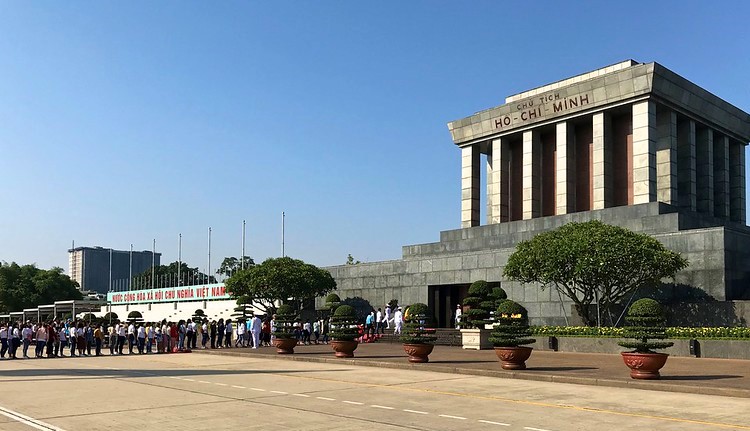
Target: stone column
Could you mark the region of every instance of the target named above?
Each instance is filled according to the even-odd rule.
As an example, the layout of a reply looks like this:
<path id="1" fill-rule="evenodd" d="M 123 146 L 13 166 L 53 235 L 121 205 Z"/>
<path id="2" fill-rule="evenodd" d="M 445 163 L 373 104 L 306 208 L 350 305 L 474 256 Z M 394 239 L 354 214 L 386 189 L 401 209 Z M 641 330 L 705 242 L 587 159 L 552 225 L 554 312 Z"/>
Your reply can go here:
<path id="1" fill-rule="evenodd" d="M 678 184 L 679 194 L 678 198 L 680 207 L 693 211 L 697 211 L 696 182 L 696 129 L 694 120 L 685 119 L 678 122 L 677 134 L 678 156 Z"/>
<path id="2" fill-rule="evenodd" d="M 672 205 L 678 205 L 678 165 L 677 153 L 678 149 L 677 136 L 677 114 L 672 110 L 665 107 L 658 111 L 657 116 L 657 128 L 658 138 L 656 144 L 657 194 L 657 200 Z"/>
<path id="3" fill-rule="evenodd" d="M 729 158 L 730 174 L 730 220 L 746 224 L 746 186 L 745 177 L 746 179 L 745 168 L 746 159 L 745 152 L 745 145 L 733 140 L 730 144 L 730 154 Z"/>
<path id="4" fill-rule="evenodd" d="M 612 185 L 611 177 L 612 172 L 611 143 L 611 128 L 609 124 L 609 116 L 602 111 L 593 115 L 592 120 L 593 134 L 592 132 L 593 142 L 593 164 L 592 178 L 593 186 L 593 199 L 592 210 L 601 209 L 611 206 L 611 203 L 613 194 L 611 189 Z"/>
<path id="5" fill-rule="evenodd" d="M 522 178 L 523 200 L 522 207 L 524 220 L 539 217 L 541 214 L 541 154 L 541 144 L 538 132 L 531 130 L 523 133 Z"/>
<path id="6" fill-rule="evenodd" d="M 728 219 L 730 215 L 730 204 L 729 151 L 729 137 L 717 134 L 714 138 L 713 159 L 714 199 L 714 216 Z"/>
<path id="7" fill-rule="evenodd" d="M 569 123 L 565 122 L 556 123 L 556 215 L 566 214 L 574 210 L 575 194 L 573 180 L 574 176 L 573 139 L 572 131 Z"/>
<path id="8" fill-rule="evenodd" d="M 709 215 L 713 215 L 714 209 L 714 190 L 713 167 L 713 130 L 707 127 L 697 128 L 696 139 L 696 181 L 697 211 Z"/>
<path id="9" fill-rule="evenodd" d="M 655 142 L 656 134 L 656 106 L 654 102 L 647 100 L 640 102 L 634 103 L 632 107 L 633 125 L 633 204 L 638 204 L 656 201 L 656 146 Z"/>
<path id="10" fill-rule="evenodd" d="M 492 141 L 489 146 L 489 152 L 487 160 L 487 223 L 490 224 L 504 222 L 508 221 L 508 172 L 509 167 L 508 144 L 504 139 L 499 138 Z"/>
<path id="11" fill-rule="evenodd" d="M 461 148 L 462 156 L 462 184 L 461 217 L 461 227 L 465 228 L 479 225 L 480 210 L 479 206 L 480 202 L 480 153 L 478 144 L 475 144 Z"/>

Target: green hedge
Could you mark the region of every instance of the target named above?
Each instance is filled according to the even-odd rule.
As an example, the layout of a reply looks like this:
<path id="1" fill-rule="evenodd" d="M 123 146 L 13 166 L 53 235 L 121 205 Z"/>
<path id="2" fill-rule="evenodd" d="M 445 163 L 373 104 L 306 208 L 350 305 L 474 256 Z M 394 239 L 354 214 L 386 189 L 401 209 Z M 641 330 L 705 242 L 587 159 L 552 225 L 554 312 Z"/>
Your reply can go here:
<path id="1" fill-rule="evenodd" d="M 666 327 L 666 334 L 669 339 L 727 339 L 750 340 L 750 328 L 744 327 L 712 327 L 704 328 L 682 327 Z M 536 336 L 581 337 L 596 337 L 619 338 L 624 337 L 624 328 L 620 327 L 595 327 L 573 326 L 535 326 L 531 328 L 532 334 Z"/>

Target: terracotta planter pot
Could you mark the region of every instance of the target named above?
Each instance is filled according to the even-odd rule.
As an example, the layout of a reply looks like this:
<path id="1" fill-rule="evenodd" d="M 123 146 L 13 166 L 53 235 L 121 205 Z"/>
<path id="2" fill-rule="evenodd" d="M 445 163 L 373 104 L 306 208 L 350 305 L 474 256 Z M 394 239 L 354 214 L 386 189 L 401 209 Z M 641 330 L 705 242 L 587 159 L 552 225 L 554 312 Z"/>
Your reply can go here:
<path id="1" fill-rule="evenodd" d="M 335 356 L 341 358 L 350 358 L 354 357 L 354 352 L 358 346 L 358 341 L 346 341 L 332 340 L 330 343 L 332 347 L 335 352 Z"/>
<path id="2" fill-rule="evenodd" d="M 408 361 L 414 363 L 424 363 L 429 362 L 429 354 L 433 351 L 434 345 L 432 344 L 403 344 L 403 348 L 408 355 Z"/>
<path id="3" fill-rule="evenodd" d="M 294 348 L 297 344 L 297 340 L 293 338 L 287 339 L 276 338 L 272 341 L 274 346 L 277 350 L 277 354 L 294 354 Z"/>
<path id="4" fill-rule="evenodd" d="M 497 356 L 500 359 L 502 368 L 508 370 L 521 370 L 526 369 L 525 361 L 529 358 L 534 348 L 518 346 L 519 347 L 495 347 L 494 349 Z"/>
<path id="5" fill-rule="evenodd" d="M 660 375 L 659 371 L 665 364 L 669 355 L 662 353 L 647 353 L 621 352 L 622 357 L 626 365 L 631 369 L 630 376 L 634 379 L 659 379 Z"/>

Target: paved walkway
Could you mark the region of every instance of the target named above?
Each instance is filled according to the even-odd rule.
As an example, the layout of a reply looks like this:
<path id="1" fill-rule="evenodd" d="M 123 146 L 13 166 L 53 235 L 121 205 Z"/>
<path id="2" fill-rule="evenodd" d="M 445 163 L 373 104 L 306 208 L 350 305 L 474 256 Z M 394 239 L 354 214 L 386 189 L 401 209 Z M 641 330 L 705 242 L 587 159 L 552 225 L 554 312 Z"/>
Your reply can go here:
<path id="1" fill-rule="evenodd" d="M 614 387 L 627 387 L 643 389 L 750 398 L 750 361 L 741 360 L 671 357 L 661 372 L 663 379 L 656 381 L 633 380 L 629 376 L 629 371 L 619 355 L 603 354 L 534 351 L 527 363 L 527 371 L 510 371 L 502 370 L 493 350 L 477 351 L 463 349 L 459 347 L 436 346 L 427 364 L 409 364 L 401 344 L 381 342 L 360 344 L 353 359 L 336 359 L 330 345 L 296 346 L 294 355 L 277 355 L 274 348 L 264 347 L 259 349 L 239 348 L 215 350 L 199 350 L 195 353 L 227 355 L 261 355 L 286 360 L 339 363 L 354 365 L 430 371 L 504 378 L 509 378 Z"/>

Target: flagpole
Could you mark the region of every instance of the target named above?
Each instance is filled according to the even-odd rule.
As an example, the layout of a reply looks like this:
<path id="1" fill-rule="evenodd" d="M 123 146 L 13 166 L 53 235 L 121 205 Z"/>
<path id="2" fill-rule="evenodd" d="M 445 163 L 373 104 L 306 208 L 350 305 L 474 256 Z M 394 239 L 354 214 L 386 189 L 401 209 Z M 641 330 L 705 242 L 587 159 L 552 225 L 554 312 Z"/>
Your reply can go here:
<path id="1" fill-rule="evenodd" d="M 244 271 L 245 265 L 245 260 L 244 262 L 245 253 L 245 249 L 246 229 L 246 222 L 247 221 L 243 220 L 242 225 L 242 243 L 241 264 L 241 269 L 243 269 Z"/>
<path id="2" fill-rule="evenodd" d="M 152 289 L 154 288 L 155 270 L 155 251 L 156 241 L 157 240 L 153 239 L 152 259 L 151 276 L 151 283 L 150 288 Z"/>
<path id="3" fill-rule="evenodd" d="M 110 248 L 109 259 L 109 284 L 108 291 L 112 292 L 112 252 L 113 252 L 112 248 Z"/>
<path id="4" fill-rule="evenodd" d="M 212 230 L 210 226 L 208 229 L 208 252 L 207 273 L 207 279 L 206 281 L 207 285 L 210 281 L 211 267 L 211 232 Z"/>
<path id="5" fill-rule="evenodd" d="M 128 290 L 131 290 L 132 276 L 132 257 L 133 249 L 133 245 L 131 242 L 130 246 L 129 259 L 129 273 L 128 286 Z"/>
<path id="6" fill-rule="evenodd" d="M 281 242 L 282 248 L 282 257 L 285 257 L 285 214 L 282 210 L 282 244 Z"/>
<path id="7" fill-rule="evenodd" d="M 178 237 L 178 259 L 177 280 L 177 286 L 181 285 L 181 276 L 180 278 L 181 265 L 182 261 L 181 260 L 181 237 L 182 239 L 181 232 Z"/>

